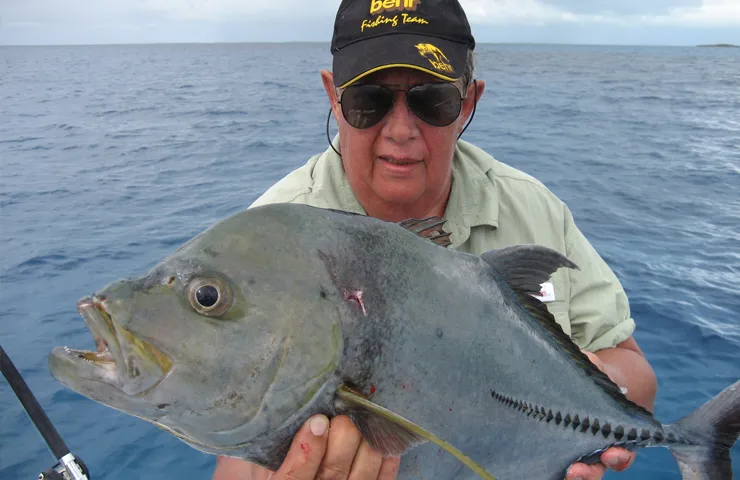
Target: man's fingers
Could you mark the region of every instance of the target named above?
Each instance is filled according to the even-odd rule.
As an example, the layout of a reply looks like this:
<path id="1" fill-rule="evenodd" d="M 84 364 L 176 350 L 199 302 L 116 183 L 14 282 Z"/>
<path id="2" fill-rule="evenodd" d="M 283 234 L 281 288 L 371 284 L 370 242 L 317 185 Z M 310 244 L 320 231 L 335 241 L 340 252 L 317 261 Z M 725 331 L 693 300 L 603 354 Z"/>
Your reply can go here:
<path id="1" fill-rule="evenodd" d="M 344 415 L 332 418 L 330 425 L 328 443 L 325 456 L 320 466 L 318 474 L 318 478 L 322 480 L 345 480 L 349 477 L 353 462 L 363 437 L 348 416 Z"/>
<path id="2" fill-rule="evenodd" d="M 592 465 L 588 465 L 581 463 L 577 463 L 570 467 L 565 480 L 601 480 L 606 471 L 606 467 L 600 464 Z"/>
<path id="3" fill-rule="evenodd" d="M 589 466 L 581 463 L 574 464 L 569 470 L 565 480 L 574 480 L 578 479 L 587 480 L 601 480 L 606 471 L 607 467 L 616 471 L 622 471 L 626 469 L 630 466 L 636 455 L 635 453 L 619 447 L 612 447 L 603 453 L 600 458 L 602 464 L 593 465 Z"/>
<path id="4" fill-rule="evenodd" d="M 353 462 L 350 475 L 349 480 L 356 480 L 377 479 L 383 460 L 382 454 L 371 447 L 366 441 L 362 441 Z"/>
<path id="5" fill-rule="evenodd" d="M 303 425 L 294 438 L 289 451 L 283 463 L 272 478 L 276 480 L 314 480 L 317 472 L 326 451 L 329 422 L 328 417 L 321 415 L 317 415 L 312 417 Z"/>
<path id="6" fill-rule="evenodd" d="M 603 453 L 600 458 L 602 463 L 611 469 L 617 471 L 622 471 L 629 467 L 636 456 L 635 453 L 619 447 L 612 447 Z"/>
<path id="7" fill-rule="evenodd" d="M 396 480 L 400 466 L 401 458 L 399 457 L 388 457 L 383 459 L 380 470 L 378 474 L 378 480 Z"/>
<path id="8" fill-rule="evenodd" d="M 580 351 L 587 356 L 591 362 L 592 363 L 603 372 L 605 373 L 604 370 L 604 364 L 602 360 L 595 354 L 594 353 L 583 350 Z"/>
<path id="9" fill-rule="evenodd" d="M 215 471 L 212 480 L 269 480 L 273 474 L 270 470 L 255 464 L 236 458 L 219 456 L 217 459 L 217 467 Z"/>

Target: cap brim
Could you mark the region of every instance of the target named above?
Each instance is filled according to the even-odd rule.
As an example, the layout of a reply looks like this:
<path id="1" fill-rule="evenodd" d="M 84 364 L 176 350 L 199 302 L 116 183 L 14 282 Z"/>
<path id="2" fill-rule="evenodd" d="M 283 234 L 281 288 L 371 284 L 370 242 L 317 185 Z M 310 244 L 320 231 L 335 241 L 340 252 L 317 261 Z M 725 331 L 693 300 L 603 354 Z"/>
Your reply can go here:
<path id="1" fill-rule="evenodd" d="M 390 68 L 410 68 L 422 71 L 444 80 L 454 82 L 463 75 L 468 49 L 466 44 L 415 34 L 393 34 L 368 39 L 348 45 L 334 54 L 333 65 L 334 82 L 336 87 L 343 88 L 377 71 Z"/>

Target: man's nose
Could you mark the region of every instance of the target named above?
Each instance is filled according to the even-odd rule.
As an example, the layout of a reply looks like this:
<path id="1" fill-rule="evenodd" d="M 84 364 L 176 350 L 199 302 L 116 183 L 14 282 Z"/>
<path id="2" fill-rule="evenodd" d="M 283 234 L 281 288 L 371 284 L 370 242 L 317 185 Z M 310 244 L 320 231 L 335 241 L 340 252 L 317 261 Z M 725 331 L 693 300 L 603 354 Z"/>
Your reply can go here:
<path id="1" fill-rule="evenodd" d="M 382 134 L 396 142 L 405 142 L 419 135 L 418 126 L 418 119 L 408 107 L 407 100 L 405 92 L 396 92 L 394 104 L 385 121 Z"/>

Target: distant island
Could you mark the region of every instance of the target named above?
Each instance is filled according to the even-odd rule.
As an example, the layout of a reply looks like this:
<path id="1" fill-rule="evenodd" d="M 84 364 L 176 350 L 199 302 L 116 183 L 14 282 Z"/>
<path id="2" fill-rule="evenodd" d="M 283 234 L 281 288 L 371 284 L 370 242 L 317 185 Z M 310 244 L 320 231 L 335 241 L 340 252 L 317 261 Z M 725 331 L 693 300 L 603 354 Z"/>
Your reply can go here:
<path id="1" fill-rule="evenodd" d="M 740 46 L 736 45 L 728 44 L 709 44 L 707 45 L 698 45 L 698 47 L 713 47 L 732 48 L 740 48 Z"/>

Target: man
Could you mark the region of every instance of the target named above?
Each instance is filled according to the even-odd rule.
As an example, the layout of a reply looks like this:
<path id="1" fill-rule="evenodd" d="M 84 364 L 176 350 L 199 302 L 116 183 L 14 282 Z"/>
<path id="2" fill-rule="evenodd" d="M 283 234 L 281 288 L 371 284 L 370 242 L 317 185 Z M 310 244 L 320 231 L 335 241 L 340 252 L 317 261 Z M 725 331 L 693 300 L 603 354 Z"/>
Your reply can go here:
<path id="1" fill-rule="evenodd" d="M 337 14 L 332 44 L 333 72 L 320 72 L 339 130 L 338 137 L 323 154 L 317 155 L 268 190 L 253 206 L 281 202 L 294 202 L 367 214 L 390 222 L 436 215 L 446 219 L 445 230 L 451 233 L 452 248 L 477 253 L 514 244 L 533 243 L 544 245 L 564 253 L 580 267 L 580 271 L 559 270 L 544 287 L 541 298 L 560 325 L 597 366 L 627 391 L 627 397 L 652 411 L 656 388 L 655 376 L 631 334 L 634 329 L 627 298 L 617 278 L 576 227 L 569 209 L 537 180 L 497 161 L 471 144 L 458 140 L 486 86 L 484 80 L 473 81 L 475 42 L 465 15 L 457 0 L 343 0 Z M 310 419 L 296 436 L 285 462 L 272 479 L 395 479 L 399 459 L 384 459 L 367 445 L 346 416 L 329 420 L 321 416 Z M 625 450 L 613 447 L 602 455 L 600 465 L 573 465 L 567 479 L 601 479 L 607 466 L 619 471 L 628 467 L 635 455 Z M 268 478 L 272 473 L 236 459 L 220 458 L 213 479 Z"/>

